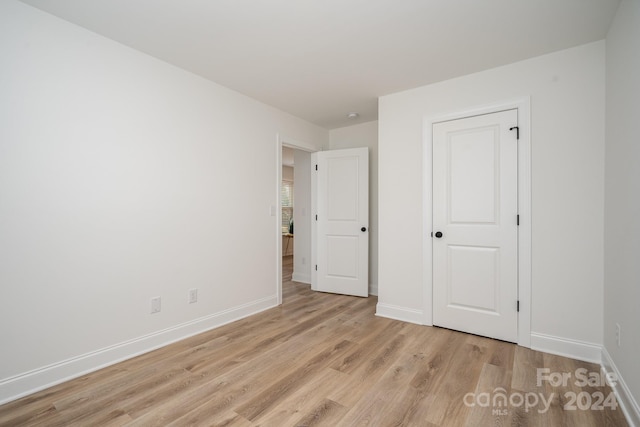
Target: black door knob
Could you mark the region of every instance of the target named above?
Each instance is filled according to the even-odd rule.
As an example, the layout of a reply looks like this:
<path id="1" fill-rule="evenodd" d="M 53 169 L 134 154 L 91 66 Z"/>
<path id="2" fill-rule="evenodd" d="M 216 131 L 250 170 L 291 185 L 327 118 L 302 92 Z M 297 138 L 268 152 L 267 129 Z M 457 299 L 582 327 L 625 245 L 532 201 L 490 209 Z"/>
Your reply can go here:
<path id="1" fill-rule="evenodd" d="M 435 233 L 435 237 L 437 238 L 441 238 L 443 235 L 443 233 L 439 231 Z"/>
<path id="2" fill-rule="evenodd" d="M 362 232 L 366 232 L 367 228 L 366 230 L 366 227 L 362 227 L 361 230 Z"/>

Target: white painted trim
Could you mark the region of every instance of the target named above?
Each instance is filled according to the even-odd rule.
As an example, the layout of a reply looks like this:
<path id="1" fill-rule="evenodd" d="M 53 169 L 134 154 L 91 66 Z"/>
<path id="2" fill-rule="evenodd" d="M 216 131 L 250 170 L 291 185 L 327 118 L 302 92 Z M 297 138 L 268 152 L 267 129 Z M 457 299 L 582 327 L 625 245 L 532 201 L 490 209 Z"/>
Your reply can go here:
<path id="1" fill-rule="evenodd" d="M 383 317 L 406 322 L 418 324 L 422 324 L 423 318 L 423 312 L 419 310 L 412 309 L 388 304 L 378 303 L 376 307 L 376 316 Z"/>
<path id="2" fill-rule="evenodd" d="M 628 423 L 631 427 L 640 427 L 640 406 L 633 396 L 619 371 L 605 347 L 602 347 L 602 368 L 607 373 L 615 373 L 617 380 L 616 385 L 612 387 L 618 402 L 625 416 Z"/>
<path id="3" fill-rule="evenodd" d="M 276 212 L 276 249 L 275 253 L 276 257 L 276 291 L 277 305 L 282 305 L 282 221 L 281 189 L 282 185 L 282 153 L 283 141 L 278 133 L 276 136 L 276 184 L 275 182 L 276 192 L 275 196 L 276 200 L 275 206 Z"/>
<path id="4" fill-rule="evenodd" d="M 530 98 L 526 97 L 517 102 L 518 107 L 518 124 L 520 134 L 518 158 L 518 208 L 520 221 L 518 231 L 518 296 L 520 303 L 520 310 L 518 318 L 518 344 L 525 347 L 531 346 L 532 260 L 532 216 L 531 193 L 532 178 L 531 167 L 531 131 Z"/>
<path id="5" fill-rule="evenodd" d="M 435 118 L 426 118 L 423 122 L 423 194 L 422 213 L 423 225 L 422 229 L 423 241 L 422 245 L 423 249 L 422 278 L 423 286 L 423 315 L 422 324 L 432 326 L 433 324 L 433 243 L 431 235 L 433 227 L 433 152 L 433 133 L 432 128 L 437 119 Z"/>
<path id="6" fill-rule="evenodd" d="M 433 145 L 432 128 L 435 123 L 512 109 L 518 109 L 518 124 L 520 134 L 518 156 L 518 207 L 520 218 L 520 225 L 518 231 L 518 296 L 520 303 L 520 311 L 518 317 L 518 344 L 525 347 L 531 347 L 531 191 L 531 141 L 530 96 L 507 101 L 475 107 L 467 110 L 441 114 L 423 119 L 423 231 L 423 318 L 421 323 L 425 325 L 433 325 L 432 295 L 433 291 L 432 237 L 432 149 Z"/>
<path id="7" fill-rule="evenodd" d="M 317 292 L 317 271 L 315 267 L 317 264 L 317 223 L 314 219 L 317 212 L 317 175 L 315 172 L 315 167 L 317 164 L 317 153 L 312 153 L 310 166 L 311 172 L 311 214 L 312 218 L 311 233 L 311 289 Z"/>
<path id="8" fill-rule="evenodd" d="M 601 352 L 602 346 L 599 344 L 587 342 L 532 332 L 531 335 L 531 349 L 561 356 L 593 363 L 601 364 Z"/>
<path id="9" fill-rule="evenodd" d="M 306 274 L 294 272 L 292 275 L 292 281 L 293 281 L 306 284 L 311 284 L 311 276 L 308 274 Z"/>
<path id="10" fill-rule="evenodd" d="M 268 297 L 213 314 L 111 346 L 8 378 L 0 381 L 0 405 L 75 378 L 165 346 L 184 339 L 207 331 L 277 306 L 277 297 L 273 295 Z"/>

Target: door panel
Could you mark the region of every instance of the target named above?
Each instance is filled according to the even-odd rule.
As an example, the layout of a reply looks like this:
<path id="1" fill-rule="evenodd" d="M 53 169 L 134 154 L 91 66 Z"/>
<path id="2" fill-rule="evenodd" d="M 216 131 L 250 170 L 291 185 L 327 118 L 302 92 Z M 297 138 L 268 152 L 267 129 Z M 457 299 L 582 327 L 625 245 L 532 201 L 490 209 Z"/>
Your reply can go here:
<path id="1" fill-rule="evenodd" d="M 327 277 L 336 278 L 347 278 L 357 280 L 358 277 L 359 267 L 357 263 L 351 261 L 359 259 L 358 253 L 359 241 L 357 236 L 326 235 L 326 242 L 327 265 L 326 272 Z"/>
<path id="2" fill-rule="evenodd" d="M 357 156 L 330 158 L 326 159 L 327 175 L 327 195 L 326 199 L 327 203 L 327 211 L 326 215 L 328 221 L 346 221 L 350 222 L 359 220 L 358 203 L 359 184 L 358 180 L 359 164 L 359 160 Z"/>
<path id="3" fill-rule="evenodd" d="M 433 231 L 442 233 L 442 237 L 433 239 L 433 304 L 435 325 L 514 342 L 517 337 L 517 135 L 508 129 L 517 125 L 517 109 L 434 124 L 433 133 Z"/>
<path id="4" fill-rule="evenodd" d="M 448 306 L 463 309 L 473 309 L 488 313 L 498 313 L 498 298 L 499 292 L 496 285 L 499 281 L 498 259 L 500 254 L 498 248 L 475 247 L 449 245 L 448 250 L 448 262 L 450 270 L 450 277 L 448 281 Z"/>
<path id="5" fill-rule="evenodd" d="M 497 186 L 499 182 L 498 170 L 496 166 L 496 156 L 499 151 L 496 145 L 499 140 L 496 136 L 498 129 L 494 126 L 483 129 L 476 129 L 451 135 L 448 145 L 449 152 L 450 170 L 449 220 L 450 223 L 495 223 L 497 218 L 496 194 L 498 190 Z"/>
<path id="6" fill-rule="evenodd" d="M 368 297 L 368 148 L 358 148 L 354 149 L 318 152 L 315 157 L 318 167 L 316 172 L 317 192 L 316 208 L 317 212 L 317 242 L 316 259 L 317 271 L 315 289 L 321 291 Z"/>

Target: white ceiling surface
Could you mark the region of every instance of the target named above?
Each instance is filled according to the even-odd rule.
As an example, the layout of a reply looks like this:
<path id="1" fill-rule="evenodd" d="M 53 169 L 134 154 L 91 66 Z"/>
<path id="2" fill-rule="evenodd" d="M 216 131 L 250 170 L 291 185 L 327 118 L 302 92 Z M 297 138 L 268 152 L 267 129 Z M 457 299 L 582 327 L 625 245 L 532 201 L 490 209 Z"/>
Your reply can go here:
<path id="1" fill-rule="evenodd" d="M 328 129 L 377 119 L 377 97 L 502 65 L 604 38 L 619 2 L 613 0 L 262 0 L 21 0 L 27 3 L 100 34 L 187 70 Z M 361 117 L 355 120 L 346 119 L 346 113 L 358 111 Z"/>

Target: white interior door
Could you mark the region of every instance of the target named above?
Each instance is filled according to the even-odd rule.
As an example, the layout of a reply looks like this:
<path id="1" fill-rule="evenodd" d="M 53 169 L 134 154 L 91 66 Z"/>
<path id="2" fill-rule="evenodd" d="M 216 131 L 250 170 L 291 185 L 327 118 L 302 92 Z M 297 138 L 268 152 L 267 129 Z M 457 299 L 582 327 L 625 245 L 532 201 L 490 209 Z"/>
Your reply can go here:
<path id="1" fill-rule="evenodd" d="M 312 275 L 312 289 L 319 291 L 366 297 L 368 294 L 368 147 L 351 149 L 326 151 L 315 153 L 312 158 L 312 173 L 314 177 L 316 193 L 314 206 L 317 217 L 314 238 L 315 249 L 313 257 L 316 265 Z"/>
<path id="2" fill-rule="evenodd" d="M 517 291 L 518 256 L 517 207 L 517 109 L 433 124 L 433 319 L 435 325 L 517 343 Z"/>

